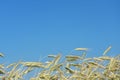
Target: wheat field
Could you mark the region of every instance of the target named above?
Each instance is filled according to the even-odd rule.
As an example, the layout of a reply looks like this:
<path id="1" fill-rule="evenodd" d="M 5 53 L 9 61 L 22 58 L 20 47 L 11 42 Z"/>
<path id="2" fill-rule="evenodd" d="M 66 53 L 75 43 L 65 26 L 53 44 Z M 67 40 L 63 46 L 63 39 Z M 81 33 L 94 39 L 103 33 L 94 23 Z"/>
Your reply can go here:
<path id="1" fill-rule="evenodd" d="M 48 59 L 49 58 L 51 59 L 49 61 L 41 62 L 29 62 L 19 61 L 15 63 L 12 63 L 6 66 L 4 64 L 0 64 L 0 80 L 27 80 L 26 77 L 30 74 L 33 74 L 31 75 L 30 75 L 29 80 L 120 80 L 120 55 L 118 55 L 114 57 L 107 56 L 107 52 L 111 49 L 111 46 L 104 51 L 103 56 L 90 58 L 86 58 L 86 54 L 88 49 L 86 48 L 77 48 L 74 50 L 83 51 L 83 53 L 81 56 L 75 55 L 66 55 L 64 60 L 62 60 L 62 56 L 63 57 L 61 54 L 55 55 L 48 55 Z M 0 55 L 1 58 L 5 56 L 2 53 L 1 52 Z"/>

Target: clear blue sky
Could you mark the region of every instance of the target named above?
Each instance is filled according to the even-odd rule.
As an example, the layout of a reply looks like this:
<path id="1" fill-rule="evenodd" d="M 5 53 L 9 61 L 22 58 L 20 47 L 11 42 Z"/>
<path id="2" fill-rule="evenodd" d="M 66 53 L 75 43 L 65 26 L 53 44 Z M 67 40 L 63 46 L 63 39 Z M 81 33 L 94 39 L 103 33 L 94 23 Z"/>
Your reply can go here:
<path id="1" fill-rule="evenodd" d="M 120 1 L 118 0 L 0 0 L 0 52 L 2 52 L 5 54 L 5 58 L 0 60 L 2 60 L 6 62 L 6 63 L 13 62 L 20 60 L 20 59 L 28 61 L 37 61 L 40 57 L 43 58 L 43 57 L 53 53 L 53 54 L 62 53 L 63 55 L 67 54 L 72 50 L 77 47 L 86 47 L 91 49 L 87 52 L 89 56 L 97 56 L 102 55 L 103 51 L 110 45 L 112 45 L 112 49 L 110 53 L 109 54 L 113 56 L 119 54 L 120 52 Z"/>

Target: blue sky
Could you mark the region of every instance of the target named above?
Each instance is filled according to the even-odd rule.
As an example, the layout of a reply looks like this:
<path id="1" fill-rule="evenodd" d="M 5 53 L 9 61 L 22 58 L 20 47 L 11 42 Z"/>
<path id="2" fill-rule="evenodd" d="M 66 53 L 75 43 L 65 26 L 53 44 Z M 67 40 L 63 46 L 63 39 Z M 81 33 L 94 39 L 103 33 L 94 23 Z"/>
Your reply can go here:
<path id="1" fill-rule="evenodd" d="M 48 55 L 49 54 L 53 54 L 62 53 L 62 55 L 65 55 L 72 51 L 75 48 L 79 47 L 83 47 L 90 48 L 88 52 L 88 57 L 102 55 L 103 51 L 110 45 L 112 45 L 112 48 L 109 54 L 111 57 L 120 53 L 120 4 L 119 6 L 120 2 L 119 0 L 1 0 L 0 3 L 0 52 L 3 52 L 5 55 L 5 59 L 0 59 L 6 63 L 14 62 L 20 60 L 32 61 L 36 61 L 40 58 L 42 59 L 43 57 Z"/>

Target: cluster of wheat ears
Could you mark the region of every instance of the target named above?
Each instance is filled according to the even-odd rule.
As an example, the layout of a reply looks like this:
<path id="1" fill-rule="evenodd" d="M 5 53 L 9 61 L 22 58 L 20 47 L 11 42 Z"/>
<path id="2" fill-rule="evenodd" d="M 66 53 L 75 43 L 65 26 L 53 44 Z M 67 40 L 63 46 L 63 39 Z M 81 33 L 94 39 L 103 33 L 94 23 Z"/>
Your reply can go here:
<path id="1" fill-rule="evenodd" d="M 66 55 L 62 62 L 61 60 L 61 56 L 60 54 L 56 55 L 48 55 L 48 58 L 51 58 L 50 61 L 42 62 L 26 62 L 20 61 L 16 63 L 11 64 L 7 66 L 5 66 L 2 64 L 0 64 L 0 80 L 26 80 L 26 76 L 31 73 L 33 72 L 35 72 L 35 73 L 30 75 L 30 76 L 29 80 L 120 80 L 120 55 L 115 56 L 117 57 L 112 57 L 106 56 L 106 53 L 110 50 L 111 46 L 104 51 L 103 56 L 90 58 L 86 58 L 86 54 L 87 48 L 77 48 L 74 50 L 83 51 L 83 54 L 81 56 L 75 55 Z M 2 57 L 5 55 L 1 54 L 0 53 L 0 57 Z M 37 70 L 36 73 L 35 70 L 36 70 Z"/>

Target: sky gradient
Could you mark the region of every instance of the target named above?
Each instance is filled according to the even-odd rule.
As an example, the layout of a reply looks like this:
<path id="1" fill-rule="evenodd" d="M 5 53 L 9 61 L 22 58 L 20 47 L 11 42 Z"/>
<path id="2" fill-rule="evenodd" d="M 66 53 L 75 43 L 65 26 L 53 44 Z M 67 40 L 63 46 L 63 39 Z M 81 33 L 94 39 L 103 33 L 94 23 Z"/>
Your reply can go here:
<path id="1" fill-rule="evenodd" d="M 1 0 L 0 3 L 0 52 L 4 53 L 5 55 L 5 59 L 0 59 L 6 63 L 14 62 L 19 60 L 30 61 L 36 61 L 40 59 L 38 58 L 42 59 L 49 54 L 53 54 L 62 53 L 62 55 L 64 55 L 68 54 L 74 49 L 78 47 L 84 47 L 89 48 L 88 55 L 88 56 L 92 57 L 102 55 L 103 51 L 109 46 L 110 46 L 111 44 L 112 48 L 108 55 L 113 56 L 114 56 L 120 53 L 120 1 L 118 0 L 67 0 Z"/>

